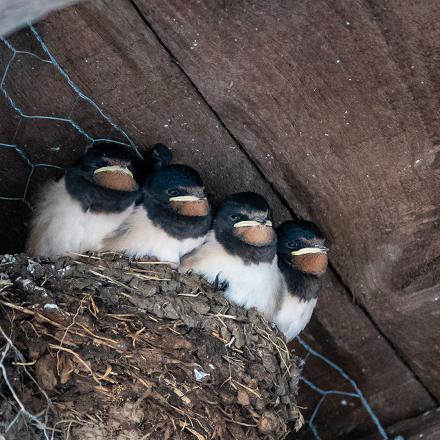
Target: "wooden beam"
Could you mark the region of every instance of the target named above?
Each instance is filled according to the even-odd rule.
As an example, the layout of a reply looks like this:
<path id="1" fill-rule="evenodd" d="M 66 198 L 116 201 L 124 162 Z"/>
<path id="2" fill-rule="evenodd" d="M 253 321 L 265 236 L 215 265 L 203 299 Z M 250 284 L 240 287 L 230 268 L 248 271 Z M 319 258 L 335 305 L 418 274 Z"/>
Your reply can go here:
<path id="1" fill-rule="evenodd" d="M 387 428 L 387 431 L 391 437 L 400 435 L 404 440 L 438 440 L 440 437 L 440 408 L 435 409 L 437 410 L 430 411 L 413 418 L 401 421 Z M 378 437 L 372 436 L 362 438 L 362 440 L 374 440 Z"/>
<path id="2" fill-rule="evenodd" d="M 173 149 L 176 161 L 184 161 L 201 170 L 209 191 L 216 201 L 233 191 L 252 190 L 259 191 L 274 201 L 273 208 L 277 218 L 287 218 L 288 211 L 274 195 L 270 187 L 223 127 L 218 119 L 204 103 L 201 97 L 144 23 L 128 1 L 113 1 L 83 4 L 51 16 L 39 28 L 45 40 L 61 64 L 72 74 L 72 78 L 115 119 L 118 124 L 128 130 L 135 142 L 142 147 L 161 140 Z M 77 108 L 73 114 L 81 125 L 94 126 L 89 120 L 90 114 Z M 122 37 L 120 29 L 129 29 Z M 63 40 L 58 38 L 63 33 Z"/>
<path id="3" fill-rule="evenodd" d="M 440 149 L 438 128 L 440 87 L 438 74 L 440 60 L 435 47 L 439 39 L 438 19 L 440 14 L 438 1 L 414 5 L 408 0 L 392 0 L 384 7 L 380 1 L 320 1 L 221 2 L 210 0 L 134 0 L 146 19 L 220 117 L 272 183 L 297 213 L 318 223 L 330 239 L 331 260 L 346 284 L 368 310 L 373 319 L 426 386 L 440 400 L 440 349 L 437 336 L 440 330 L 438 316 L 440 268 L 438 228 L 440 223 L 438 166 Z"/>
<path id="4" fill-rule="evenodd" d="M 167 144 L 173 149 L 176 161 L 186 162 L 201 170 L 209 191 L 216 201 L 233 191 L 248 190 L 259 191 L 271 200 L 277 220 L 289 217 L 286 209 L 221 124 L 171 58 L 156 40 L 128 1 L 89 2 L 54 13 L 46 20 L 36 26 L 51 52 L 77 85 L 111 116 L 116 123 L 130 133 L 131 138 L 142 148 L 159 141 Z M 4 87 L 24 113 L 34 116 L 70 117 L 94 138 L 110 138 L 126 141 L 90 104 L 79 98 L 55 67 L 27 54 L 18 54 L 9 68 Z M 0 109 L 5 117 L 0 119 L 0 142 L 17 144 L 25 150 L 34 163 L 67 166 L 74 162 L 90 142 L 70 124 L 53 120 L 20 118 L 0 93 Z M 23 248 L 29 211 L 23 203 L 2 200 L 0 204 L 0 221 L 3 226 L 0 230 L 0 241 L 7 252 L 20 252 Z M 0 155 L 14 172 L 3 171 L 0 187 L 0 196 L 21 197 L 30 167 L 11 150 L 0 149 Z M 17 49 L 34 53 L 43 59 L 48 58 L 31 31 L 27 29 L 7 39 Z M 34 198 L 41 184 L 49 178 L 47 169 L 37 168 L 31 181 L 30 201 Z M 12 56 L 12 51 L 0 42 L 0 72 L 3 72 Z M 120 29 L 127 29 L 123 36 Z"/>
<path id="5" fill-rule="evenodd" d="M 355 381 L 384 426 L 389 425 L 403 418 L 411 417 L 434 405 L 431 399 L 380 334 L 374 327 L 359 307 L 354 304 L 338 281 L 332 276 L 328 276 L 325 281 L 315 314 L 305 332 L 301 336 L 313 348 L 338 366 Z M 351 440 L 377 430 L 360 399 L 338 395 L 329 395 L 319 410 L 316 420 L 316 426 L 323 439 L 347 439 Z M 334 369 L 323 361 L 313 356 L 309 356 L 303 372 L 304 377 L 323 390 L 332 391 L 355 392 L 352 386 Z M 322 396 L 303 383 L 300 388 L 299 405 L 304 408 L 304 417 L 309 418 Z M 305 428 L 293 438 L 309 439 L 310 435 Z M 304 356 L 306 353 L 296 341 L 293 345 L 297 353 Z"/>
<path id="6" fill-rule="evenodd" d="M 233 191 L 248 189 L 259 191 L 266 195 L 275 209 L 277 222 L 289 216 L 280 200 L 237 143 L 229 134 L 212 110 L 128 1 L 111 1 L 85 3 L 53 14 L 36 27 L 54 56 L 76 84 L 142 147 L 160 141 L 172 146 L 177 161 L 188 162 L 200 170 L 216 200 Z M 358 382 L 386 424 L 409 417 L 434 406 L 432 400 L 408 369 L 404 366 L 377 330 L 348 296 L 343 287 L 330 274 L 310 332 L 313 345 L 349 372 Z M 31 56 L 21 55 L 10 67 L 5 86 L 15 100 L 28 114 L 69 116 L 94 137 L 108 137 L 124 139 L 96 110 L 77 96 L 55 68 Z M 16 143 L 26 150 L 34 163 L 69 165 L 80 155 L 88 141 L 69 124 L 47 120 L 18 118 L 5 100 L 0 100 L 6 118 L 0 121 L 0 142 Z M 369 418 L 361 408 L 341 405 L 339 400 L 331 399 L 323 408 L 321 415 L 332 414 L 335 424 L 327 430 L 332 436 L 344 429 L 352 429 L 356 422 L 359 432 L 367 432 Z M 4 173 L 0 182 L 0 196 L 13 189 L 20 189 L 23 181 L 19 173 L 28 171 L 27 163 L 19 163 L 12 154 L 4 162 L 8 168 L 20 167 L 13 173 Z M 0 201 L 1 239 L 9 238 L 14 227 L 17 236 L 25 233 L 22 220 L 8 211 L 14 202 Z M 332 375 L 327 367 L 310 360 L 305 371 L 321 387 L 345 387 L 339 378 Z M 8 39 L 14 46 L 33 52 L 43 58 L 47 56 L 31 32 L 23 31 Z M 42 183 L 50 177 L 41 169 L 37 169 L 31 184 L 31 201 Z M 2 72 L 12 53 L 0 45 L 0 68 Z M 388 404 L 400 393 L 407 395 L 405 405 L 395 406 Z M 317 401 L 304 387 L 304 404 L 310 407 Z M 278 162 L 277 168 L 286 167 L 286 177 L 294 175 L 283 162 Z M 238 139 L 246 142 L 247 130 L 244 125 Z M 231 102 L 231 118 L 239 115 Z M 266 177 L 272 182 L 274 175 L 268 173 Z M 353 413 L 355 422 L 347 422 Z M 224 81 L 220 74 L 214 81 Z"/>

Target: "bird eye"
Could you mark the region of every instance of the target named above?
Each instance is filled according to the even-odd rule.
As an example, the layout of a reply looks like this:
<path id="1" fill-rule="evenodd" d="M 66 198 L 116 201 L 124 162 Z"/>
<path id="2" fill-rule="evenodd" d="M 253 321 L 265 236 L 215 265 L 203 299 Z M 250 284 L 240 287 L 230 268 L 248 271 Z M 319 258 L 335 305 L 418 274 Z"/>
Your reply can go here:
<path id="1" fill-rule="evenodd" d="M 233 213 L 230 217 L 230 219 L 234 221 L 238 221 L 240 218 L 238 215 L 234 214 Z"/>
<path id="2" fill-rule="evenodd" d="M 292 249 L 295 248 L 295 243 L 293 242 L 288 242 L 287 244 L 288 248 Z"/>
<path id="3" fill-rule="evenodd" d="M 170 189 L 167 191 L 170 196 L 176 196 L 178 194 L 178 190 L 174 189 Z"/>

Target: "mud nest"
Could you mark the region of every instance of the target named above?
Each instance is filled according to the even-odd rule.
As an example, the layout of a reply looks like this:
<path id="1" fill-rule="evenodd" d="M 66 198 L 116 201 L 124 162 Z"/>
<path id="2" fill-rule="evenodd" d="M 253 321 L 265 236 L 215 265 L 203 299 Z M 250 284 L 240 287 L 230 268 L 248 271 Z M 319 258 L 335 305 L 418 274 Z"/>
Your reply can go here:
<path id="1" fill-rule="evenodd" d="M 25 440 L 39 438 L 95 440 L 120 439 L 239 439 L 282 438 L 287 434 L 287 419 L 302 423 L 295 403 L 299 374 L 296 358 L 289 353 L 281 335 L 253 310 L 247 311 L 228 303 L 224 296 L 198 277 L 180 274 L 167 265 L 159 262 L 130 262 L 117 254 L 99 256 L 77 256 L 51 261 L 34 260 L 22 255 L 0 257 L 0 340 L 2 353 L 0 359 L 0 438 Z"/>

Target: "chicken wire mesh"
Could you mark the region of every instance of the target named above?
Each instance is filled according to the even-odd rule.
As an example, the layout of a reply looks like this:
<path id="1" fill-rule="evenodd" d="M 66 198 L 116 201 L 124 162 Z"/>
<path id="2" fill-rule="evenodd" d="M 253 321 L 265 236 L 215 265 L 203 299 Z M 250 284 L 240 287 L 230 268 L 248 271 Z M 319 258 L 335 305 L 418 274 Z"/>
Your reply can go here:
<path id="1" fill-rule="evenodd" d="M 19 187 L 20 194 L 0 194 L 0 201 L 23 203 L 29 208 L 32 198 L 31 187 L 38 169 L 62 170 L 67 164 L 59 164 L 56 160 L 47 163 L 35 160 L 23 144 L 17 143 L 17 138 L 24 121 L 49 121 L 61 126 L 61 131 L 71 129 L 77 134 L 76 144 L 81 145 L 80 150 L 99 140 L 111 140 L 131 147 L 137 151 L 137 146 L 126 131 L 113 121 L 111 117 L 94 101 L 82 91 L 55 59 L 34 26 L 30 25 L 29 31 L 34 43 L 31 50 L 16 47 L 11 39 L 0 39 L 3 47 L 0 53 L 0 79 L 0 89 L 4 107 L 13 111 L 9 118 L 15 120 L 15 130 L 5 132 L 13 135 L 0 133 L 4 138 L 0 138 L 0 149 L 14 152 L 17 161 L 22 161 L 27 167 L 25 174 L 13 176 L 23 182 Z M 34 380 L 28 368 L 24 356 L 15 348 L 5 332 L 0 327 L 0 332 L 3 343 L 0 358 L 0 369 L 3 381 L 13 398 L 15 409 L 15 416 L 2 429 L 5 434 L 23 417 L 41 431 L 46 439 L 53 438 L 54 430 L 48 424 L 48 419 L 51 408 L 51 402 L 48 396 Z M 13 70 L 20 62 L 23 57 L 32 57 L 38 64 L 31 69 L 38 69 L 38 65 L 50 65 L 54 70 L 53 74 L 66 83 L 75 96 L 70 111 L 65 115 L 56 114 L 46 115 L 35 114 L 16 98 L 17 92 L 20 85 L 11 80 Z M 351 392 L 335 389 L 323 389 L 303 375 L 301 379 L 308 389 L 319 396 L 316 404 L 307 417 L 306 424 L 313 438 L 322 439 L 317 420 L 318 415 L 325 401 L 335 396 L 357 399 L 369 416 L 376 430 L 379 439 L 390 439 L 383 426 L 356 382 L 338 365 L 317 351 L 298 336 L 297 341 L 306 351 L 303 361 L 306 366 L 310 357 L 317 358 L 341 377 L 352 390 Z M 41 414 L 33 414 L 28 411 L 18 397 L 13 383 L 9 380 L 6 366 L 12 363 L 22 369 L 35 385 L 35 392 L 42 394 L 48 404 Z M 100 137 L 86 128 L 73 116 L 79 102 L 95 112 L 113 136 L 109 137 Z M 10 178 L 11 169 L 2 173 L 2 178 Z M 52 145 L 50 151 L 59 151 L 59 145 Z M 401 435 L 393 440 L 404 440 Z M 34 88 L 45 85 L 33 84 Z M 46 90 L 49 97 L 51 90 Z M 42 181 L 48 177 L 43 175 Z"/>

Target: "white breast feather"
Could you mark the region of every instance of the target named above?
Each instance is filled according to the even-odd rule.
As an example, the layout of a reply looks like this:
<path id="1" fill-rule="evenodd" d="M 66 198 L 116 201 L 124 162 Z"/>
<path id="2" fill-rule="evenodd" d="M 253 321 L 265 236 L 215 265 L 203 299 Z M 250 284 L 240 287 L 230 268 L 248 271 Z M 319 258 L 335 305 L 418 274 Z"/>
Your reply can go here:
<path id="1" fill-rule="evenodd" d="M 220 281 L 227 281 L 228 285 L 224 295 L 232 302 L 242 306 L 247 309 L 255 307 L 271 321 L 273 317 L 277 301 L 277 295 L 280 289 L 281 278 L 277 265 L 277 257 L 270 263 L 251 264 L 246 265 L 240 257 L 230 255 L 216 239 L 213 230 L 208 235 L 206 242 L 197 252 L 184 259 L 181 269 L 183 271 L 191 269 L 213 284 L 218 274 Z"/>
<path id="2" fill-rule="evenodd" d="M 317 301 L 317 297 L 308 301 L 305 301 L 287 291 L 287 287 L 284 283 L 281 307 L 274 319 L 274 322 L 277 326 L 284 334 L 287 341 L 289 341 L 294 338 L 303 330 L 310 320 Z"/>
<path id="3" fill-rule="evenodd" d="M 102 246 L 102 241 L 105 236 L 119 227 L 124 220 L 128 217 L 134 208 L 134 204 L 122 212 L 113 214 L 102 213 L 84 212 L 79 202 L 71 197 L 66 188 L 64 177 L 57 182 L 51 182 L 43 188 L 42 195 L 37 207 L 35 216 L 33 220 L 27 246 L 27 252 L 31 255 L 36 255 L 52 257 L 60 255 L 65 255 L 71 252 L 80 253 L 88 251 L 98 251 Z"/>
<path id="4" fill-rule="evenodd" d="M 131 257 L 135 258 L 150 257 L 156 258 L 160 261 L 179 263 L 182 256 L 187 253 L 201 246 L 205 239 L 205 236 L 198 238 L 176 239 L 159 227 L 154 225 L 147 215 L 143 206 L 137 206 L 134 211 L 123 227 L 127 231 L 120 235 L 108 236 L 104 242 L 104 248 L 107 250 L 124 252 Z"/>

